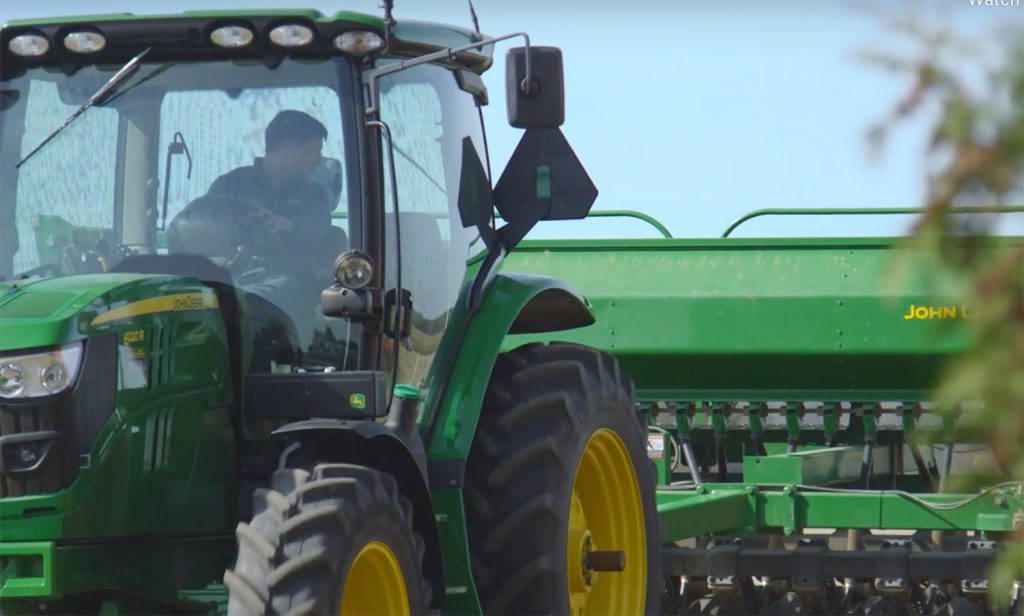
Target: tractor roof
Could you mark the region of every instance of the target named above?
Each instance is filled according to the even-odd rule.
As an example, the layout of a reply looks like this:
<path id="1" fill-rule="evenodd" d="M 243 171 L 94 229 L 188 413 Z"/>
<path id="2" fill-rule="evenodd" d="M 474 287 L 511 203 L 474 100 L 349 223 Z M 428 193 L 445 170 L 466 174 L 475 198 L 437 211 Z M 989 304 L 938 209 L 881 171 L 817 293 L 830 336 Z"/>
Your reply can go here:
<path id="1" fill-rule="evenodd" d="M 60 42 L 68 32 L 81 30 L 96 31 L 103 34 L 109 43 L 108 48 L 96 54 L 92 61 L 102 62 L 107 55 L 112 62 L 152 44 L 159 46 L 150 57 L 167 56 L 186 58 L 198 53 L 216 51 L 209 41 L 209 32 L 222 25 L 245 25 L 256 33 L 256 43 L 248 53 L 267 51 L 285 52 L 267 41 L 268 30 L 282 24 L 299 23 L 312 27 L 316 33 L 315 42 L 307 48 L 286 51 L 300 55 L 323 52 L 340 32 L 356 29 L 371 30 L 383 35 L 384 23 L 381 17 L 357 12 L 341 11 L 329 16 L 313 9 L 283 9 L 278 10 L 220 10 L 188 11 L 177 14 L 155 15 L 140 15 L 129 13 L 102 14 L 15 20 L 3 24 L 0 30 L 4 60 L 22 64 L 9 50 L 8 43 L 14 37 L 25 33 L 43 34 L 50 43 L 50 51 L 41 58 L 28 60 L 28 63 L 52 64 L 58 57 L 82 61 L 86 59 L 64 49 Z M 480 39 L 481 35 L 462 27 L 413 20 L 397 20 L 393 31 L 394 39 L 389 54 L 410 57 L 444 48 L 463 46 Z M 491 66 L 493 47 L 488 44 L 481 51 L 457 54 L 458 63 L 481 73 Z M 234 56 L 248 54 L 240 50 L 219 50 Z"/>

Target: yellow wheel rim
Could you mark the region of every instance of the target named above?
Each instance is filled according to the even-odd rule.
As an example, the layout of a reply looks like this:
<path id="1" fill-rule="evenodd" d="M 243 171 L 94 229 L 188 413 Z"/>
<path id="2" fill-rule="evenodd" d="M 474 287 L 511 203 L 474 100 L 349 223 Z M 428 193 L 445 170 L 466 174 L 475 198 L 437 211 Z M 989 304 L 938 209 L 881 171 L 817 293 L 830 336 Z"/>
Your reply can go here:
<path id="1" fill-rule="evenodd" d="M 615 431 L 603 428 L 594 432 L 588 440 L 574 475 L 567 542 L 567 566 L 570 614 L 642 614 L 645 608 L 647 559 L 643 510 L 636 474 L 625 446 Z M 621 551 L 625 557 L 625 568 L 621 571 L 594 571 L 588 568 L 587 553 L 593 551 Z"/>
<path id="2" fill-rule="evenodd" d="M 406 587 L 400 564 L 391 549 L 383 543 L 375 541 L 367 544 L 358 553 L 351 566 L 347 577 L 343 585 L 338 614 L 342 616 L 401 615 L 410 615 L 410 609 Z"/>

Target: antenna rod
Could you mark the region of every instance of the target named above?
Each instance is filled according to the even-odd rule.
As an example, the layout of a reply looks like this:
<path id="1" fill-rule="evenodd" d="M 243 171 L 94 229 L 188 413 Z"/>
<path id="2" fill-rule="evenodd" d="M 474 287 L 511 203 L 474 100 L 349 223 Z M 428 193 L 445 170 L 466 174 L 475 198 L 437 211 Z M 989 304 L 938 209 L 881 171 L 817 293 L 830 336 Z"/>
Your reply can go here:
<path id="1" fill-rule="evenodd" d="M 470 12 L 474 30 L 477 34 L 481 34 L 481 31 L 479 25 L 478 17 L 475 10 L 472 0 L 467 0 L 468 2 Z"/>
<path id="2" fill-rule="evenodd" d="M 395 26 L 395 21 L 393 17 L 393 10 L 394 0 L 383 0 L 382 4 L 384 11 L 385 37 L 385 43 L 390 46 L 394 24 Z"/>

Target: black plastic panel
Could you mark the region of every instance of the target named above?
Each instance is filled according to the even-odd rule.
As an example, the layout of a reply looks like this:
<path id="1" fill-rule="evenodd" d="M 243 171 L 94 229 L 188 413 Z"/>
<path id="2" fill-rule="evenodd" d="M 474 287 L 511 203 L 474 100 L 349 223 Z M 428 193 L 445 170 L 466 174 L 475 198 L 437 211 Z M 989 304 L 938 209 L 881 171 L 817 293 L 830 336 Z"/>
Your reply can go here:
<path id="1" fill-rule="evenodd" d="M 278 418 L 297 419 L 318 417 L 337 418 L 377 418 L 385 415 L 388 400 L 386 394 L 386 372 L 357 371 L 349 372 L 266 374 L 249 375 L 246 379 L 244 403 L 246 417 L 250 420 Z"/>

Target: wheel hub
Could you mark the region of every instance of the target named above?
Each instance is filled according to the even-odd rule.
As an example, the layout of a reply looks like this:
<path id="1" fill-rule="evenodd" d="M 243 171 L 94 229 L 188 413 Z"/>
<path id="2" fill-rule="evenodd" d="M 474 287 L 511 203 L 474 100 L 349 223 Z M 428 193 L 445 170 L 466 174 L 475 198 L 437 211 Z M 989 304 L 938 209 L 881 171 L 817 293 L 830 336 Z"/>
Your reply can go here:
<path id="1" fill-rule="evenodd" d="M 401 567 L 397 558 L 390 548 L 382 542 L 372 541 L 363 547 L 353 561 L 342 589 L 339 610 L 340 616 L 382 614 L 410 614 L 408 594 Z"/>
<path id="2" fill-rule="evenodd" d="M 589 593 L 593 580 L 593 571 L 587 567 L 588 557 L 593 548 L 593 542 L 592 535 L 586 527 L 586 519 L 578 495 L 574 493 L 572 499 L 570 511 L 568 546 L 570 563 L 567 572 L 569 577 L 570 595 Z"/>
<path id="3" fill-rule="evenodd" d="M 644 519 L 635 472 L 625 447 L 618 435 L 610 429 L 603 428 L 594 432 L 588 440 L 577 467 L 569 506 L 567 544 L 567 582 L 569 597 L 569 610 L 571 614 L 642 613 L 645 604 L 646 556 Z"/>

